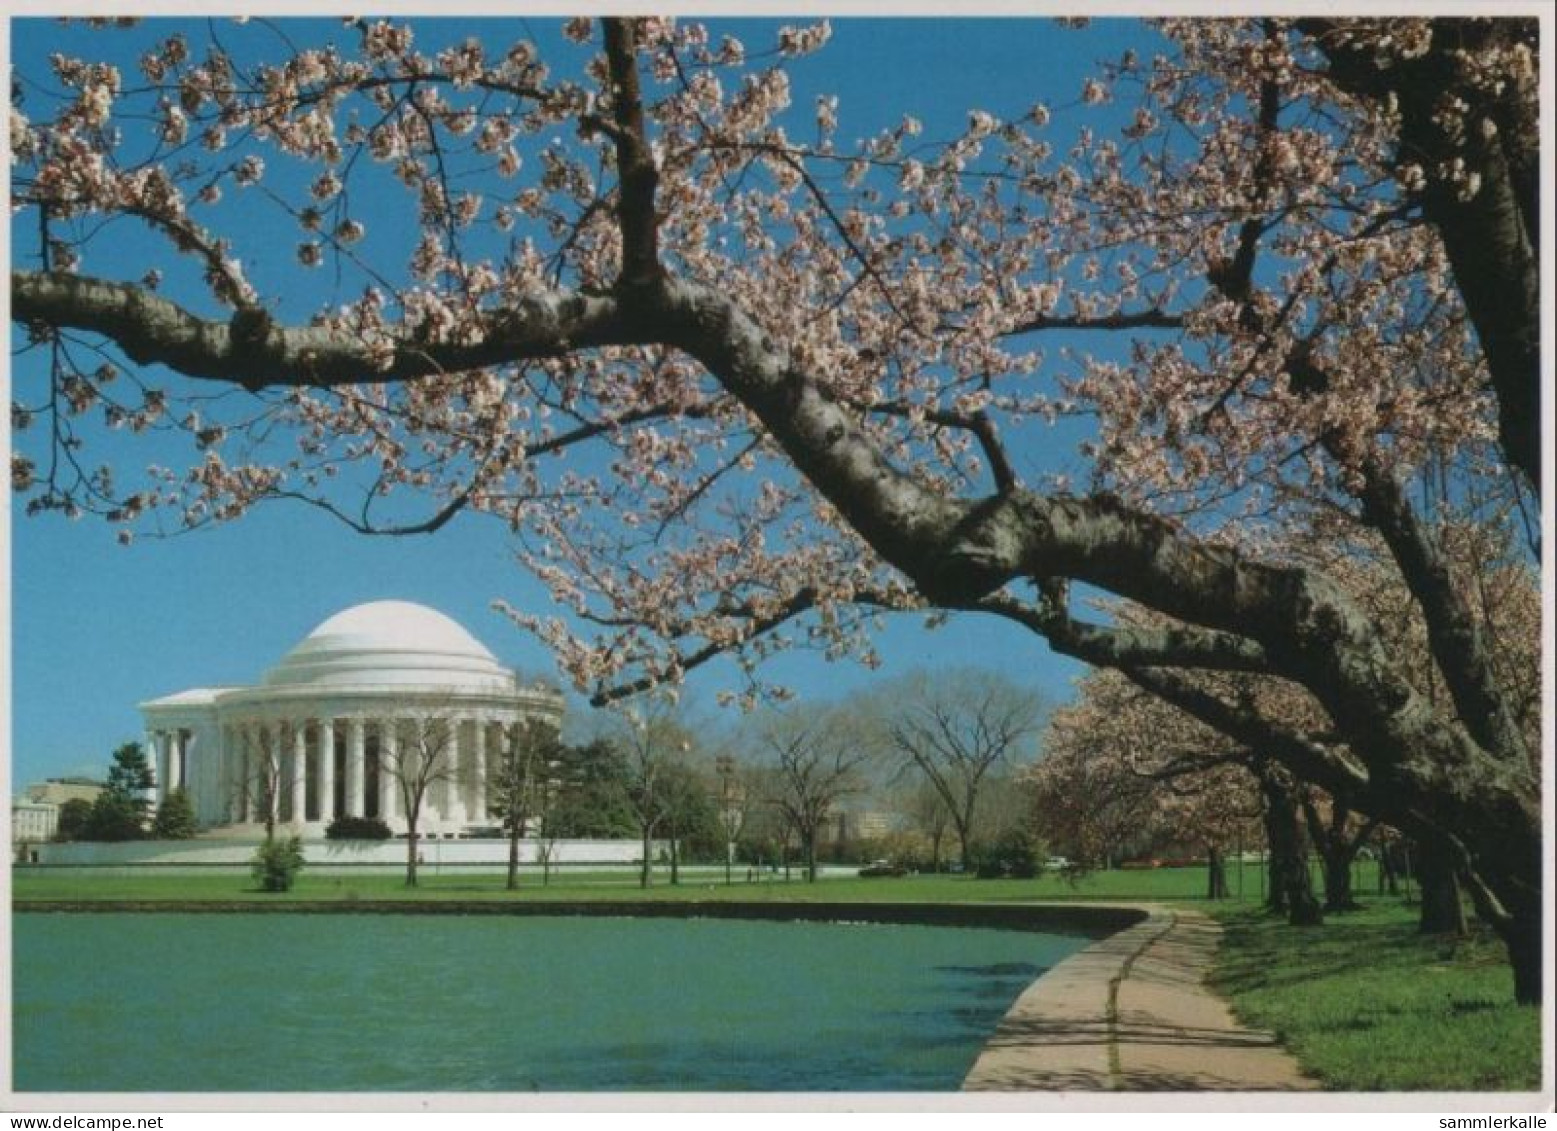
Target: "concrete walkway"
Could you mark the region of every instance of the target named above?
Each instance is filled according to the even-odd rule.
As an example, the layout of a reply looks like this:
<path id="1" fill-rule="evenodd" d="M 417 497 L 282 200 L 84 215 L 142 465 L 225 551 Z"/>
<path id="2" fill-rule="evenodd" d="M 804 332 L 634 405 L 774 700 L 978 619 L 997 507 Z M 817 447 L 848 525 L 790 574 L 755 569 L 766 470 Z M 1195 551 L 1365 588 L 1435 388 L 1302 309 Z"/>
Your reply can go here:
<path id="1" fill-rule="evenodd" d="M 1270 1034 L 1248 1030 L 1237 1023 L 1227 1005 L 1204 985 L 1220 937 L 1220 926 L 1200 912 L 1151 906 L 1147 920 L 1104 939 L 1060 963 L 1030 986 L 1011 1008 L 965 1080 L 964 1090 L 991 1091 L 1141 1090 L 1156 1091 L 1284 1091 L 1317 1089 Z"/>

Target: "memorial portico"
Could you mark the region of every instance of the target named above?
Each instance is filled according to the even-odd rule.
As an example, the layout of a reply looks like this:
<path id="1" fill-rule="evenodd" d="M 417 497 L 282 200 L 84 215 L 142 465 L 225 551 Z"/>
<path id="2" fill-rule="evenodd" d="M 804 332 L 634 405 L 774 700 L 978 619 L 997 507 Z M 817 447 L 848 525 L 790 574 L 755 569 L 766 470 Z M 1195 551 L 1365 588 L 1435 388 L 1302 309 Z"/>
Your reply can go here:
<path id="1" fill-rule="evenodd" d="M 485 810 L 486 777 L 493 753 L 504 749 L 521 723 L 539 716 L 561 726 L 562 696 L 544 685 L 525 686 L 457 623 L 430 608 L 405 602 L 383 601 L 353 607 L 321 623 L 253 687 L 195 689 L 141 704 L 161 802 L 173 788 L 187 790 L 199 821 L 207 827 L 258 825 L 268 819 L 315 837 L 337 816 L 378 817 L 398 833 L 407 829 L 403 782 L 429 761 L 434 767 L 419 818 L 420 831 L 449 835 L 492 823 Z"/>

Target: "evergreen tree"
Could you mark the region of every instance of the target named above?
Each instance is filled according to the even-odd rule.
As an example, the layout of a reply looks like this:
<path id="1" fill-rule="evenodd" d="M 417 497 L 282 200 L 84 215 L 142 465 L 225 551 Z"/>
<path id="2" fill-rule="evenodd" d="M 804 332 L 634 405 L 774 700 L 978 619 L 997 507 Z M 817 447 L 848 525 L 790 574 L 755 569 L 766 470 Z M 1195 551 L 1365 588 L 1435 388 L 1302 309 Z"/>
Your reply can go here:
<path id="1" fill-rule="evenodd" d="M 509 852 L 506 885 L 509 890 L 517 889 L 518 883 L 519 843 L 531 821 L 537 822 L 551 794 L 551 782 L 560 762 L 561 745 L 556 728 L 544 719 L 530 719 L 515 729 L 498 754 L 488 774 L 486 807 L 490 814 L 501 819 L 509 844 Z"/>
<path id="2" fill-rule="evenodd" d="M 143 749 L 139 743 L 131 742 L 122 745 L 114 751 L 105 789 L 93 803 L 86 831 L 87 839 L 103 841 L 123 841 L 143 838 L 146 834 L 151 804 L 146 795 L 155 788 L 155 779 Z"/>
<path id="3" fill-rule="evenodd" d="M 636 827 L 627 794 L 627 767 L 621 751 L 608 740 L 598 739 L 582 745 L 566 745 L 561 748 L 560 791 L 550 810 L 549 825 L 563 838 L 608 838 L 634 835 Z"/>
<path id="4" fill-rule="evenodd" d="M 89 839 L 93 812 L 93 802 L 80 798 L 73 798 L 66 801 L 61 805 L 59 819 L 53 839 L 59 842 L 68 842 Z"/>
<path id="5" fill-rule="evenodd" d="M 122 745 L 114 751 L 107 779 L 106 792 L 118 795 L 138 813 L 143 824 L 150 816 L 151 802 L 147 796 L 156 788 L 156 780 L 144 750 L 138 742 L 130 742 Z"/>
<path id="6" fill-rule="evenodd" d="M 140 839 L 145 836 L 144 812 L 132 800 L 117 792 L 105 790 L 93 803 L 84 838 L 95 841 L 120 841 Z"/>
<path id="7" fill-rule="evenodd" d="M 155 839 L 172 840 L 191 839 L 198 832 L 198 823 L 193 804 L 184 788 L 173 790 L 158 809 L 151 833 Z"/>

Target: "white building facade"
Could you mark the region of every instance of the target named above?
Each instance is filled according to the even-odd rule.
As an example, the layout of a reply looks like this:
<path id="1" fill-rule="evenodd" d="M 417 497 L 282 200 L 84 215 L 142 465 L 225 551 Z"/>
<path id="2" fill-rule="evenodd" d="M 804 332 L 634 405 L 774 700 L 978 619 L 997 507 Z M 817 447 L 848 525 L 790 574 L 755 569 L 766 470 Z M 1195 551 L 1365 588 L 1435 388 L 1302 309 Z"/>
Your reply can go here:
<path id="1" fill-rule="evenodd" d="M 58 828 L 60 806 L 53 803 L 25 800 L 14 800 L 11 809 L 12 844 L 39 843 L 51 840 Z"/>
<path id="2" fill-rule="evenodd" d="M 268 814 L 306 837 L 320 837 L 331 820 L 343 816 L 379 818 L 397 834 L 407 831 L 405 783 L 428 778 L 418 818 L 418 832 L 454 837 L 494 825 L 486 810 L 487 772 L 523 724 L 535 718 L 560 728 L 564 699 L 545 685 L 526 686 L 460 625 L 432 608 L 401 601 L 379 601 L 346 609 L 316 627 L 254 686 L 192 689 L 141 704 L 160 804 L 173 789 L 185 789 L 203 828 L 248 831 L 264 824 Z"/>

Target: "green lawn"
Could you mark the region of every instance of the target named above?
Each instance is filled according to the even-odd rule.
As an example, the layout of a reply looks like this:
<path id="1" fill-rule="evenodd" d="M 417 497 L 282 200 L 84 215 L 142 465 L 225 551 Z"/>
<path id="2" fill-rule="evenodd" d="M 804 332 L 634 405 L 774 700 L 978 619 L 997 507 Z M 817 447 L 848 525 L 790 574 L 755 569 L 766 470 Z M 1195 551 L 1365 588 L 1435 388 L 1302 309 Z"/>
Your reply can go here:
<path id="1" fill-rule="evenodd" d="M 1540 1088 L 1540 1009 L 1512 1004 L 1512 977 L 1500 943 L 1485 932 L 1462 942 L 1422 936 L 1416 932 L 1416 910 L 1398 900 L 1380 900 L 1364 911 L 1331 917 L 1323 928 L 1296 929 L 1251 909 L 1219 909 L 1226 933 L 1212 984 L 1231 999 L 1236 1013 L 1248 1025 L 1273 1031 L 1310 1073 L 1335 1090 L 1519 1091 Z"/>
<path id="2" fill-rule="evenodd" d="M 13 898 L 21 900 L 252 900 L 258 903 L 297 900 L 416 899 L 625 900 L 723 900 L 791 902 L 853 901 L 960 902 L 1052 900 L 1165 900 L 1198 898 L 1206 882 L 1201 868 L 1100 872 L 1073 884 L 1053 874 L 1030 880 L 981 880 L 965 875 L 913 876 L 867 879 L 844 877 L 805 883 L 796 876 L 786 883 L 780 875 L 748 883 L 740 871 L 728 886 L 722 876 L 700 872 L 684 876 L 681 885 L 670 885 L 667 873 L 657 873 L 652 888 L 641 889 L 633 872 L 565 872 L 543 885 L 539 874 L 523 873 L 517 894 L 505 890 L 502 870 L 478 874 L 441 874 L 424 866 L 419 888 L 407 889 L 399 873 L 325 875 L 305 869 L 292 892 L 281 895 L 262 893 L 247 874 L 228 870 L 178 875 L 130 875 L 56 869 L 15 869 L 12 873 Z M 1249 897 L 1255 899 L 1251 870 Z"/>

